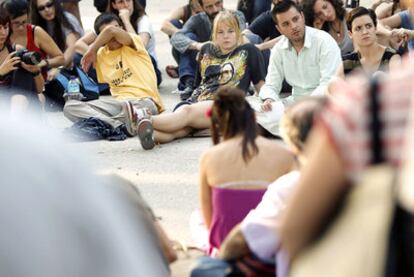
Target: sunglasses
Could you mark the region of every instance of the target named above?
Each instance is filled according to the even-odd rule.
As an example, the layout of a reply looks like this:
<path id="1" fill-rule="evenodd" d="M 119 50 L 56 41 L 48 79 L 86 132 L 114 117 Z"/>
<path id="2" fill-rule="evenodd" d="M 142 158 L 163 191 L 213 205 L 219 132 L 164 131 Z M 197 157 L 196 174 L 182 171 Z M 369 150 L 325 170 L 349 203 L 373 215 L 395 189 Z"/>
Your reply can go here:
<path id="1" fill-rule="evenodd" d="M 52 1 L 50 2 L 48 2 L 44 5 L 39 5 L 37 8 L 37 9 L 39 12 L 43 11 L 47 8 L 52 8 L 54 6 L 54 2 Z"/>

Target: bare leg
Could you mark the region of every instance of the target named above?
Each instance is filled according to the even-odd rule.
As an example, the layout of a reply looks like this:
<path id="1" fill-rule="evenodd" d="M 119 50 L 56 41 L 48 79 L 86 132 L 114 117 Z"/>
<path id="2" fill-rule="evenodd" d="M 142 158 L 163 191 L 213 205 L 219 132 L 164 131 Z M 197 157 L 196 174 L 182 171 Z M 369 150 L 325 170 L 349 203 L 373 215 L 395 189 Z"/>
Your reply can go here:
<path id="1" fill-rule="evenodd" d="M 152 123 L 156 131 L 160 131 L 164 133 L 173 133 L 182 130 L 187 127 L 198 129 L 205 129 L 209 127 L 210 121 L 205 115 L 205 113 L 212 105 L 213 101 L 204 101 L 189 105 L 184 105 L 177 109 L 175 112 L 152 116 Z"/>
<path id="2" fill-rule="evenodd" d="M 155 142 L 160 143 L 167 143 L 172 141 L 178 138 L 180 138 L 188 136 L 193 130 L 193 129 L 188 127 L 175 132 L 168 133 L 159 131 L 154 131 L 154 138 Z"/>

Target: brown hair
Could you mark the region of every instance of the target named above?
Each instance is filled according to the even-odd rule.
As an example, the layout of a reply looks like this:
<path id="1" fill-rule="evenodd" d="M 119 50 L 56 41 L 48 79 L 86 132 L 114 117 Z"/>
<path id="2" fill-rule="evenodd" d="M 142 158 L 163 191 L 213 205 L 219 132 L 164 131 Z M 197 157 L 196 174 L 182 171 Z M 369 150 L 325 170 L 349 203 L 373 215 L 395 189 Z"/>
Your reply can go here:
<path id="1" fill-rule="evenodd" d="M 352 24 L 355 19 L 362 16 L 367 15 L 371 18 L 375 27 L 377 26 L 377 18 L 375 13 L 372 9 L 368 9 L 364 7 L 358 7 L 353 9 L 347 14 L 346 19 L 346 21 L 347 27 L 350 32 L 352 32 Z"/>
<path id="2" fill-rule="evenodd" d="M 215 145 L 220 142 L 220 135 L 222 135 L 224 139 L 227 139 L 238 136 L 242 136 L 242 141 L 241 145 L 242 149 L 242 156 L 246 164 L 259 151 L 254 139 L 258 136 L 258 131 L 254 111 L 246 101 L 244 92 L 237 88 L 233 88 L 224 86 L 217 91 L 213 105 L 211 115 L 211 122 L 212 140 Z"/>
<path id="3" fill-rule="evenodd" d="M 280 132 L 282 137 L 287 143 L 292 145 L 300 151 L 302 151 L 307 138 L 313 126 L 313 122 L 317 113 L 322 109 L 326 102 L 326 97 L 310 97 L 297 102 L 287 109 L 280 122 Z"/>

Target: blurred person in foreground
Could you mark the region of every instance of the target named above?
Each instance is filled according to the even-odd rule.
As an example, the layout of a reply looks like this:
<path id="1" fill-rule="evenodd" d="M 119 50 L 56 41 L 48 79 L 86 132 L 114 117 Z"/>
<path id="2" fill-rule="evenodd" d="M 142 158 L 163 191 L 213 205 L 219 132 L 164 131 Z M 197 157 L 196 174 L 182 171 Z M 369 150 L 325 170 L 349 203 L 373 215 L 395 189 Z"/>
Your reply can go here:
<path id="1" fill-rule="evenodd" d="M 2 115 L 0 124 L 2 152 L 0 159 L 0 220 L 3 224 L 0 233 L 0 243 L 3 250 L 0 260 L 0 276 L 26 276 L 61 277 L 78 276 L 82 277 L 99 276 L 170 276 L 166 257 L 173 261 L 173 256 L 164 251 L 166 246 L 160 239 L 159 225 L 154 226 L 147 206 L 135 189 L 124 181 L 112 176 L 97 176 L 93 174 L 93 168 L 84 161 L 79 159 L 79 152 L 72 149 L 73 145 L 65 145 L 49 130 L 45 130 L 29 120 L 30 115 L 23 121 L 13 121 Z"/>
<path id="2" fill-rule="evenodd" d="M 308 164 L 304 167 L 296 189 L 289 200 L 282 222 L 280 233 L 282 249 L 291 259 L 295 259 L 300 252 L 311 242 L 331 214 L 338 202 L 350 187 L 358 183 L 365 169 L 370 165 L 371 158 L 370 112 L 369 81 L 366 77 L 359 75 L 350 78 L 346 81 L 336 80 L 333 85 L 333 94 L 326 108 L 316 122 L 316 126 L 309 139 L 309 147 Z M 385 162 L 397 169 L 404 160 L 403 150 L 405 134 L 411 105 L 414 93 L 412 85 L 414 66 L 414 59 L 405 59 L 400 68 L 383 77 L 383 81 L 379 84 L 378 99 L 380 108 L 379 115 L 382 124 L 381 137 L 381 142 L 383 157 Z"/>

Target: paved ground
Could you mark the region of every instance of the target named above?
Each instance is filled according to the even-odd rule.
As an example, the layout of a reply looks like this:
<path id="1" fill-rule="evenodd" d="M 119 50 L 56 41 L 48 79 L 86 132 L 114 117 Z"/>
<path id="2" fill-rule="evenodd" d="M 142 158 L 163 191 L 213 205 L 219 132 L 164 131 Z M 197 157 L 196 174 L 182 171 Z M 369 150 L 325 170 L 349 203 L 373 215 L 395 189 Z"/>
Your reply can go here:
<path id="1" fill-rule="evenodd" d="M 156 214 L 161 217 L 161 222 L 172 239 L 179 240 L 187 243 L 191 243 L 188 225 L 189 216 L 198 204 L 198 160 L 201 152 L 210 145 L 210 138 L 191 138 L 179 140 L 166 145 L 158 146 L 153 151 L 143 151 L 137 138 L 131 138 L 121 142 L 110 142 L 104 141 L 79 143 L 80 153 L 84 153 L 97 167 L 102 172 L 112 172 L 131 180 L 138 186 L 145 198 L 153 208 Z M 161 23 L 171 10 L 186 3 L 186 0 L 147 0 L 147 13 L 150 17 L 156 31 L 157 51 L 160 67 L 163 70 L 167 64 L 173 64 L 168 37 L 159 31 Z M 170 93 L 175 89 L 177 81 L 170 78 L 163 73 L 163 82 L 160 88 L 160 92 L 167 107 L 171 109 L 178 100 L 178 96 Z M 81 13 L 85 29 L 92 29 L 93 22 L 97 14 L 91 0 L 81 0 Z M 60 113 L 54 113 L 47 116 L 48 123 L 55 128 L 60 129 L 70 126 L 70 122 L 65 119 Z M 187 264 L 182 262 L 173 265 L 173 276 L 185 276 Z M 229 8 L 235 8 L 237 0 L 225 0 L 225 6 Z"/>

